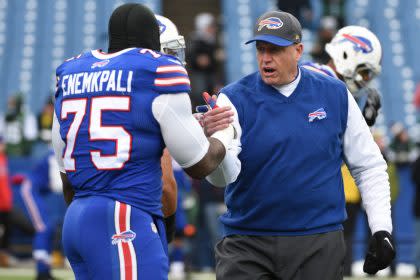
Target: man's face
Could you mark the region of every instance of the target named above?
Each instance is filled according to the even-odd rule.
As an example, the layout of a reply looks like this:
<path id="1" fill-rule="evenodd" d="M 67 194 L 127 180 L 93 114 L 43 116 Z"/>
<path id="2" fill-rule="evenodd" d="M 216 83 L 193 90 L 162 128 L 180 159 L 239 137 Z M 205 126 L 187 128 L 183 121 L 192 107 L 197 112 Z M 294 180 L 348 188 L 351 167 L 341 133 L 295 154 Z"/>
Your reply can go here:
<path id="1" fill-rule="evenodd" d="M 303 51 L 303 44 L 295 44 L 285 47 L 279 46 L 262 41 L 257 41 L 256 45 L 258 66 L 262 79 L 266 84 L 274 86 L 279 86 L 290 83 L 297 76 L 297 65 Z"/>

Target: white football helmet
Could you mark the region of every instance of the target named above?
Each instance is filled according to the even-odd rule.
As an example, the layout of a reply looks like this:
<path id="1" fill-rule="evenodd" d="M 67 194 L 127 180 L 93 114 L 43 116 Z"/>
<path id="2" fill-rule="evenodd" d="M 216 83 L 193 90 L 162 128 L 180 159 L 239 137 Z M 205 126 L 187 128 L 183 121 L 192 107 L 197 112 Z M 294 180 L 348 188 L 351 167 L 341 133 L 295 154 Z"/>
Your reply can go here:
<path id="1" fill-rule="evenodd" d="M 326 44 L 325 49 L 332 59 L 335 65 L 337 73 L 341 75 L 346 83 L 348 88 L 353 94 L 365 86 L 376 76 L 381 72 L 381 64 L 382 50 L 381 45 L 376 35 L 366 28 L 359 26 L 347 26 L 340 29 L 330 43 Z"/>
<path id="2" fill-rule="evenodd" d="M 185 41 L 183 36 L 179 35 L 177 28 L 173 22 L 167 18 L 160 15 L 155 15 L 159 25 L 160 33 L 161 52 L 177 57 L 185 65 Z"/>

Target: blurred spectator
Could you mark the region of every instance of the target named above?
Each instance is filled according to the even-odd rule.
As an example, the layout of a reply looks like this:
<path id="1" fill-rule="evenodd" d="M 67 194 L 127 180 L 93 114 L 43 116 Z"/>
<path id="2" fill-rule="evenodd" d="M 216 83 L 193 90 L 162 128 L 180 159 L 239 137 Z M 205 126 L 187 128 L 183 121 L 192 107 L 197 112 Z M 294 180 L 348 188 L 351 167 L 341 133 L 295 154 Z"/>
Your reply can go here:
<path id="1" fill-rule="evenodd" d="M 417 156 L 417 151 L 415 143 L 410 140 L 408 133 L 404 126 L 399 122 L 395 122 L 391 127 L 391 133 L 393 134 L 393 138 L 390 145 L 390 150 L 388 154 L 389 160 L 395 163 L 397 167 L 407 166 L 411 164 L 415 160 Z"/>
<path id="2" fill-rule="evenodd" d="M 41 113 L 39 114 L 37 119 L 38 123 L 39 137 L 40 140 L 46 143 L 50 143 L 51 141 L 51 131 L 53 119 L 54 106 L 53 102 L 53 98 L 50 96 L 42 109 Z"/>
<path id="3" fill-rule="evenodd" d="M 417 149 L 415 144 L 409 137 L 407 130 L 402 123 L 396 122 L 391 127 L 391 132 L 393 136 L 390 146 L 390 150 L 387 158 L 395 164 L 399 183 L 399 195 L 394 208 L 394 213 L 397 212 L 401 220 L 395 219 L 395 223 L 401 223 L 399 228 L 395 228 L 397 256 L 395 268 L 396 275 L 400 277 L 411 277 L 415 275 L 414 255 L 415 251 L 415 243 L 413 237 L 415 236 L 414 217 L 412 209 L 414 201 L 413 199 L 415 188 L 412 180 L 411 171 L 411 164 L 417 159 Z M 411 223 L 406 222 L 411 219 Z"/>
<path id="4" fill-rule="evenodd" d="M 5 267 L 9 266 L 9 260 L 8 253 L 10 230 L 10 225 L 9 220 L 10 214 L 12 207 L 12 193 L 10 188 L 8 179 L 7 160 L 6 156 L 4 152 L 5 148 L 2 137 L 0 140 L 0 267 Z"/>
<path id="5" fill-rule="evenodd" d="M 224 188 L 215 187 L 206 180 L 198 180 L 199 209 L 199 213 L 197 237 L 195 246 L 197 251 L 199 252 L 199 262 L 200 270 L 205 272 L 214 270 L 215 263 L 214 254 L 214 249 L 216 244 L 222 237 L 222 226 L 218 216 L 222 215 L 226 210 L 226 207 L 224 203 Z"/>
<path id="6" fill-rule="evenodd" d="M 170 252 L 169 256 L 170 262 L 170 270 L 169 275 L 171 279 L 183 279 L 186 277 L 185 270 L 185 265 L 187 250 L 187 242 L 186 238 L 193 236 L 195 233 L 195 227 L 190 223 L 185 207 L 184 199 L 186 199 L 191 191 L 191 180 L 175 160 L 172 161 L 173 170 L 178 189 L 177 204 L 177 209 L 175 215 L 176 230 L 174 239 L 170 246 Z"/>
<path id="7" fill-rule="evenodd" d="M 415 185 L 415 194 L 416 192 L 415 199 L 414 207 L 415 225 L 415 234 L 416 238 L 415 255 L 415 262 L 417 273 L 418 275 L 420 272 L 420 156 L 419 156 L 414 163 L 412 167 L 412 179 Z"/>
<path id="8" fill-rule="evenodd" d="M 414 97 L 413 102 L 414 106 L 417 110 L 417 123 L 420 123 L 420 82 L 418 82 L 416 88 L 416 90 L 414 92 Z"/>
<path id="9" fill-rule="evenodd" d="M 302 25 L 303 28 L 310 28 L 313 16 L 311 1 L 309 0 L 298 0 L 290 1 L 278 0 L 277 5 L 278 9 L 292 14 L 297 18 Z"/>
<path id="10" fill-rule="evenodd" d="M 418 82 L 416 87 L 414 95 L 413 103 L 418 111 L 419 109 L 420 111 L 420 82 Z"/>
<path id="11" fill-rule="evenodd" d="M 327 64 L 330 59 L 330 57 L 325 50 L 325 45 L 330 42 L 336 33 L 338 29 L 338 24 L 336 18 L 330 16 L 326 16 L 321 19 L 320 26 L 318 32 L 317 41 L 315 42 L 311 51 L 311 55 L 314 61 L 321 64 Z"/>
<path id="12" fill-rule="evenodd" d="M 8 101 L 8 106 L 7 111 L 5 117 L 5 132 L 6 152 L 8 156 L 25 156 L 30 155 L 31 151 L 31 146 L 32 142 L 36 139 L 37 133 L 36 125 L 36 121 L 33 115 L 28 112 L 25 112 L 24 107 L 24 102 L 22 94 L 17 94 L 10 97 Z"/>
<path id="13" fill-rule="evenodd" d="M 322 13 L 326 16 L 332 16 L 337 19 L 338 24 L 339 28 L 345 25 L 345 1 L 347 0 L 323 0 L 324 13 Z"/>
<path id="14" fill-rule="evenodd" d="M 213 15 L 209 13 L 199 13 L 195 19 L 195 29 L 189 39 L 189 44 L 187 48 L 187 65 L 189 68 L 189 74 L 191 82 L 192 91 L 191 98 L 193 107 L 202 103 L 201 93 L 204 91 L 211 93 L 215 93 L 218 89 L 220 83 L 221 83 L 219 63 L 223 58 L 223 53 L 219 46 L 217 38 L 217 27 L 215 19 Z"/>

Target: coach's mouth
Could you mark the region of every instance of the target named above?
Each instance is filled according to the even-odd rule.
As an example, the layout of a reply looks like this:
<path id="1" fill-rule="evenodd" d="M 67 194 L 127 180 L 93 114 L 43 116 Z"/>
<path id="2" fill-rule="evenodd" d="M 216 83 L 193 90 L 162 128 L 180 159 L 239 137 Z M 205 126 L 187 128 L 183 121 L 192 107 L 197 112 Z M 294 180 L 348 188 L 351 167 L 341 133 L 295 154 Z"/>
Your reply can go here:
<path id="1" fill-rule="evenodd" d="M 264 76 L 269 77 L 271 77 L 276 71 L 276 69 L 271 67 L 264 67 L 262 68 Z"/>

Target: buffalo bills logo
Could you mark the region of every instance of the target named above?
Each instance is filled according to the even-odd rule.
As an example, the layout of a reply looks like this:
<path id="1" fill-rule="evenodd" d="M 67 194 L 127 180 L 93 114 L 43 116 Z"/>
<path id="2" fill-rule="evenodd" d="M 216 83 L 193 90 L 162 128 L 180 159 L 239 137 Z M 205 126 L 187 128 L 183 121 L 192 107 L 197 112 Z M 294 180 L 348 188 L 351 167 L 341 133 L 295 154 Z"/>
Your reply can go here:
<path id="1" fill-rule="evenodd" d="M 324 109 L 325 108 L 319 108 L 319 109 L 315 111 L 308 114 L 308 121 L 311 122 L 312 122 L 317 119 L 320 120 L 324 119 L 328 116 L 327 115 Z"/>
<path id="2" fill-rule="evenodd" d="M 358 36 L 354 36 L 347 34 L 343 34 L 344 39 L 343 39 L 339 42 L 347 41 L 351 42 L 354 46 L 354 50 L 356 51 L 360 51 L 364 53 L 369 53 L 373 51 L 372 43 L 366 38 Z"/>
<path id="3" fill-rule="evenodd" d="M 114 234 L 111 239 L 112 239 L 112 244 L 115 245 L 121 242 L 127 243 L 135 239 L 136 235 L 136 233 L 131 230 L 127 230 L 118 234 Z"/>
<path id="4" fill-rule="evenodd" d="M 105 66 L 110 62 L 107 58 L 107 60 L 103 60 L 96 62 L 91 65 L 91 69 L 98 68 L 96 67 L 100 68 Z"/>
<path id="5" fill-rule="evenodd" d="M 157 20 L 159 28 L 160 35 L 161 34 L 166 30 L 166 27 L 161 21 Z"/>
<path id="6" fill-rule="evenodd" d="M 279 18 L 275 17 L 270 17 L 265 19 L 264 19 L 259 22 L 258 32 L 259 30 L 260 32 L 262 28 L 265 27 L 268 29 L 278 29 L 282 27 L 283 25 L 283 23 Z"/>

